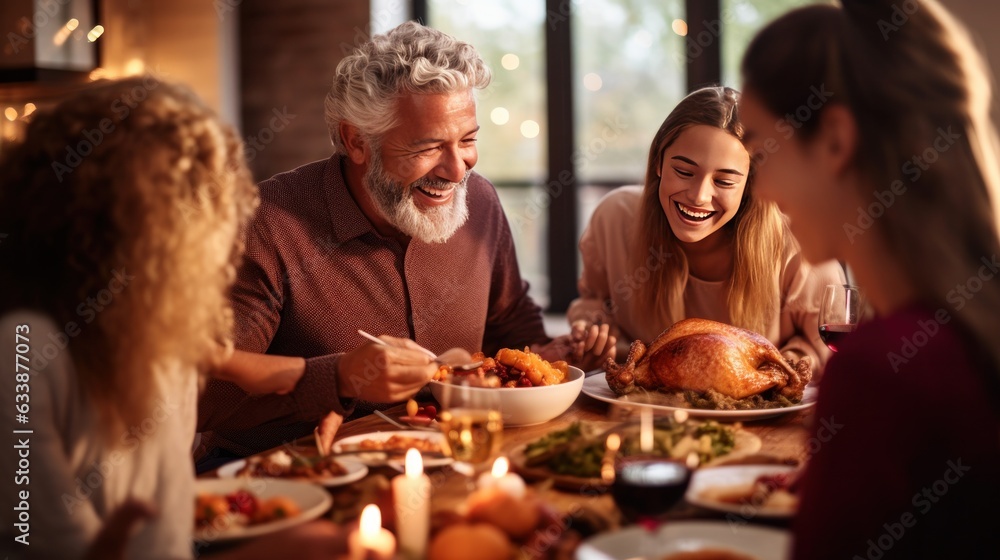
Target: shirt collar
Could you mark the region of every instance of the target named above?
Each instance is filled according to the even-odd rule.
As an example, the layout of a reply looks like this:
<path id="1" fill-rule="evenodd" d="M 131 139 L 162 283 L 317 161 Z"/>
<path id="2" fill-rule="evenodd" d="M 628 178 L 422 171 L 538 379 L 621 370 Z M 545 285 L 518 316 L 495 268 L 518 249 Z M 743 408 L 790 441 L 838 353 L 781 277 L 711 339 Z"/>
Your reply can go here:
<path id="1" fill-rule="evenodd" d="M 323 189 L 332 223 L 333 234 L 336 242 L 344 243 L 370 232 L 375 233 L 374 227 L 362 211 L 348 189 L 342 169 L 344 155 L 334 154 L 327 163 L 323 178 Z"/>

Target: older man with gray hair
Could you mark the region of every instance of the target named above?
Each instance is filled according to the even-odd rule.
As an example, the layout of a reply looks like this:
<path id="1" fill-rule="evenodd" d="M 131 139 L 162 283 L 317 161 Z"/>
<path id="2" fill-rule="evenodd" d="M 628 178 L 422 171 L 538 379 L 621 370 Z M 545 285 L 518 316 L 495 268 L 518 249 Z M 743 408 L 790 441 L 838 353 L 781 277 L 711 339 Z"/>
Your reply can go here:
<path id="1" fill-rule="evenodd" d="M 602 363 L 615 349 L 606 327 L 549 340 L 544 331 L 539 307 L 530 298 L 519 271 L 510 230 L 493 185 L 472 170 L 478 160 L 475 90 L 489 86 L 490 72 L 473 47 L 438 31 L 408 22 L 356 49 L 338 65 L 325 108 L 335 155 L 271 178 L 260 185 L 262 204 L 248 231 L 246 258 L 232 296 L 236 317 L 236 357 L 226 366 L 287 375 L 289 394 L 253 398 L 231 383 L 211 381 L 202 402 L 200 425 L 216 455 L 248 455 L 306 434 L 329 412 L 345 415 L 368 413 L 379 403 L 393 403 L 414 395 L 437 370 L 420 346 L 437 353 L 455 347 L 492 354 L 500 348 L 529 346 L 549 359 L 569 359 L 586 368 Z M 358 328 L 381 335 L 390 345 L 363 344 Z"/>

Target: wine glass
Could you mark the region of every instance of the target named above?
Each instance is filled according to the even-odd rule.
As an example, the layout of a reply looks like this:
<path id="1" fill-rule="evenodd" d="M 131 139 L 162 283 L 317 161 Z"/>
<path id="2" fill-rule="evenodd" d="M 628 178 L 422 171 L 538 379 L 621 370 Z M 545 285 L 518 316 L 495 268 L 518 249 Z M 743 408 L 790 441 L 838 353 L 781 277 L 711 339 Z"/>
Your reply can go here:
<path id="1" fill-rule="evenodd" d="M 861 295 L 858 287 L 845 284 L 832 284 L 825 287 L 819 313 L 819 334 L 824 343 L 835 353 L 838 349 L 838 345 L 847 335 L 855 330 L 858 324 L 861 306 Z"/>
<path id="2" fill-rule="evenodd" d="M 611 488 L 612 497 L 626 520 L 637 523 L 650 530 L 655 529 L 664 515 L 683 498 L 690 482 L 692 470 L 698 466 L 698 457 L 696 453 L 680 458 L 671 457 L 663 440 L 668 438 L 673 426 L 686 422 L 688 418 L 686 411 L 678 410 L 671 417 L 655 418 L 652 409 L 646 406 L 626 412 L 612 405 L 612 415 L 627 418 L 619 431 L 609 436 L 606 442 L 608 455 L 613 459 L 614 473 Z"/>
<path id="3" fill-rule="evenodd" d="M 496 387 L 474 386 L 477 376 L 473 375 L 450 375 L 443 383 L 440 402 L 442 410 L 438 417 L 441 430 L 445 437 L 448 452 L 455 461 L 453 469 L 471 478 L 489 466 L 492 459 L 498 455 L 502 441 L 503 423 L 500 408 L 500 397 Z"/>

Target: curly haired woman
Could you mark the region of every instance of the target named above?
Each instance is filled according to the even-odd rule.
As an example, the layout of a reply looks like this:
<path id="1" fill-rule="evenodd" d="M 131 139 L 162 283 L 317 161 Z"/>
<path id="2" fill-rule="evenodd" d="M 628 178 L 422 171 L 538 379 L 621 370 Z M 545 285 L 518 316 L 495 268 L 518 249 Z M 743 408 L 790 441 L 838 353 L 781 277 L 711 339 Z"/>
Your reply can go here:
<path id="1" fill-rule="evenodd" d="M 4 504 L 30 503 L 30 545 L 20 550 L 30 557 L 79 557 L 89 549 L 90 557 L 187 558 L 193 554 L 194 472 L 191 455 L 200 377 L 228 354 L 232 316 L 227 297 L 241 250 L 237 235 L 256 205 L 256 190 L 243 160 L 240 139 L 188 90 L 147 77 L 101 84 L 33 117 L 21 142 L 4 151 L 0 160 L 0 230 L 8 234 L 0 249 L 0 332 L 5 333 L 0 358 L 25 375 L 0 383 L 0 399 L 25 404 L 23 417 L 16 419 L 14 406 L 3 407 L 5 425 L 27 430 L 30 464 L 22 479 L 10 477 L 2 487 Z M 19 513 L 8 508 L 3 515 L 3 532 L 15 529 Z M 18 471 L 16 453 L 3 453 L 4 473 Z M 328 540 L 334 529 L 312 526 L 308 535 Z M 129 540 L 127 530 L 139 515 L 149 516 Z M 250 380 L 248 388 L 267 387 Z M 230 551 L 244 558 L 251 553 Z"/>

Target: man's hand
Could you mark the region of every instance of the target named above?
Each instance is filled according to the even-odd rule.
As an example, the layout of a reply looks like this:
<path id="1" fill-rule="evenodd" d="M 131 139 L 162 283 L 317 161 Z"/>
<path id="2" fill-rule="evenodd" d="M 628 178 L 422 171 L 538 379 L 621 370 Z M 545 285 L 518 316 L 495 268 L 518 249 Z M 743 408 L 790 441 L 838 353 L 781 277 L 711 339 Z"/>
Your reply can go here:
<path id="1" fill-rule="evenodd" d="M 601 367 L 608 358 L 614 359 L 616 355 L 616 338 L 610 334 L 610 325 L 589 325 L 581 320 L 572 324 L 570 334 L 558 337 L 546 345 L 533 348 L 533 350 L 547 360 L 552 361 L 564 360 L 581 369 L 587 371 Z"/>
<path id="2" fill-rule="evenodd" d="M 325 455 L 329 454 L 336 434 L 342 424 L 344 419 L 342 415 L 331 411 L 327 416 L 323 418 L 314 430 L 314 435 L 317 449 L 321 455 Z"/>
<path id="3" fill-rule="evenodd" d="M 369 343 L 343 355 L 338 364 L 338 385 L 341 396 L 365 399 L 372 402 L 390 403 L 408 399 L 430 380 L 438 367 L 424 349 L 411 340 L 385 336 L 380 336 L 388 345 Z"/>

